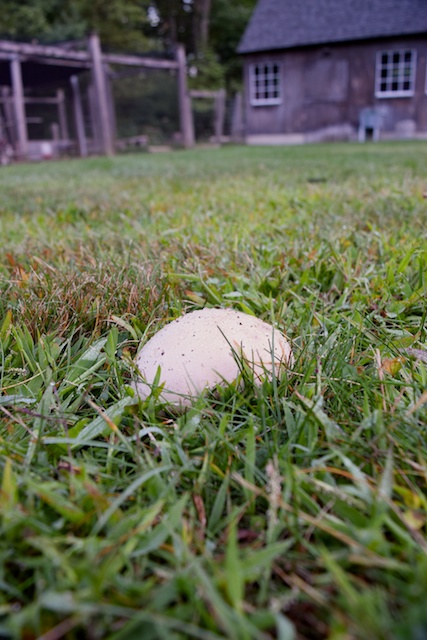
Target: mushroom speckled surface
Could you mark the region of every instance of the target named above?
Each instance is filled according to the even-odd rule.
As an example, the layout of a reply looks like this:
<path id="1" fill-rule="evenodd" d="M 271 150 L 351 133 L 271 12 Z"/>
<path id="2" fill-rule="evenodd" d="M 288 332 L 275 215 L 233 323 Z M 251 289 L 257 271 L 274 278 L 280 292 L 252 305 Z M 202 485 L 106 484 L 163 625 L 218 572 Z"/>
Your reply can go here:
<path id="1" fill-rule="evenodd" d="M 191 400 L 204 390 L 224 381 L 230 383 L 236 379 L 239 373 L 238 359 L 243 357 L 254 373 L 255 382 L 260 382 L 274 368 L 277 374 L 281 367 L 293 366 L 293 356 L 289 343 L 282 333 L 272 325 L 248 314 L 230 309 L 205 309 L 191 312 L 167 324 L 146 343 L 140 351 L 136 359 L 136 364 L 142 377 L 135 386 L 140 397 L 144 399 L 149 395 L 159 367 L 161 371 L 159 384 L 165 384 L 161 396 L 161 401 L 184 407 L 191 405 Z"/>

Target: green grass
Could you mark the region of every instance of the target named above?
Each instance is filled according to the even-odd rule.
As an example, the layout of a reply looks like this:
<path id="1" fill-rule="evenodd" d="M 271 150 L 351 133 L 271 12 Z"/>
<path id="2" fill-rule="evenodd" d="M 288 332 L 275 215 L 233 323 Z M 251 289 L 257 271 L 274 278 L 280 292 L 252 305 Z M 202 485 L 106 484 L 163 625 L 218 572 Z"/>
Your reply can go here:
<path id="1" fill-rule="evenodd" d="M 426 239 L 427 143 L 324 145 L 293 148 L 230 148 L 4 167 L 0 172 L 0 530 L 0 636 L 8 638 L 214 639 L 417 640 L 427 637 L 427 385 L 426 344 L 427 243 Z M 155 393 L 144 403 L 134 397 L 130 384 L 135 377 L 133 359 L 139 345 L 180 313 L 205 306 L 234 307 L 276 323 L 290 338 L 297 361 L 292 371 L 257 388 L 249 378 L 200 398 L 186 414 L 176 415 L 160 405 Z"/>

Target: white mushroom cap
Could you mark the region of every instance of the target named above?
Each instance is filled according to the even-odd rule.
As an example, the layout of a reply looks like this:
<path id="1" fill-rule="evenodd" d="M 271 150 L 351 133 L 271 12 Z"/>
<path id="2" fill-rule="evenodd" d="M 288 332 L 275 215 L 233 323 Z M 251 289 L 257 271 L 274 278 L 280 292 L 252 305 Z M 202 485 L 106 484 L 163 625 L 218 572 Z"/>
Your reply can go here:
<path id="1" fill-rule="evenodd" d="M 248 314 L 228 309 L 206 309 L 189 313 L 169 323 L 151 338 L 140 351 L 136 359 L 136 364 L 143 378 L 136 383 L 136 391 L 143 400 L 151 393 L 152 386 L 160 366 L 160 376 L 159 385 L 164 384 L 160 399 L 165 402 L 180 406 L 189 406 L 192 399 L 208 388 L 212 388 L 219 383 L 232 383 L 239 375 L 239 359 L 243 358 L 254 373 L 254 379 L 258 384 L 274 369 L 277 374 L 282 367 L 293 366 L 293 355 L 289 344 L 285 337 L 273 326 Z"/>

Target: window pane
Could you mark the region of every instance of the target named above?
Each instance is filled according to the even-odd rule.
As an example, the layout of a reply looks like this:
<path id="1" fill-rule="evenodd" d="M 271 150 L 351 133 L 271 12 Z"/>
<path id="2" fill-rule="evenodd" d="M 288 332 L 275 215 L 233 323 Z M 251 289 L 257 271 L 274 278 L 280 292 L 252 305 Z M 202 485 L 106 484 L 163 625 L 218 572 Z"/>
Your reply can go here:
<path id="1" fill-rule="evenodd" d="M 376 80 L 377 92 L 382 93 L 404 92 L 407 93 L 412 92 L 415 73 L 415 53 L 411 50 L 397 50 L 391 51 L 381 52 L 377 59 Z"/>
<path id="2" fill-rule="evenodd" d="M 256 64 L 251 67 L 251 82 L 252 100 L 261 104 L 270 104 L 280 102 L 280 65 L 277 63 L 259 63 L 261 64 Z"/>

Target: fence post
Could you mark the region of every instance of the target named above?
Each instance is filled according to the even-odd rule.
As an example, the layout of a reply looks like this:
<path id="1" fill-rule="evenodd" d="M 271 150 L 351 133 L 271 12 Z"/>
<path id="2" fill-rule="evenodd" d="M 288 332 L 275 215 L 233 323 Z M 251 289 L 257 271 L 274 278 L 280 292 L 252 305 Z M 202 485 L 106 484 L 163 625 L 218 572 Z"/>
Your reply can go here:
<path id="1" fill-rule="evenodd" d="M 99 119 L 99 127 L 102 147 L 102 151 L 108 156 L 114 155 L 114 145 L 108 107 L 108 98 L 100 43 L 99 36 L 93 32 L 89 37 L 88 46 L 89 51 L 92 61 L 92 71 L 95 97 Z"/>
<path id="2" fill-rule="evenodd" d="M 17 138 L 14 123 L 13 105 L 12 103 L 13 99 L 10 93 L 10 88 L 7 86 L 1 86 L 1 94 L 5 119 L 6 138 L 13 148 L 16 149 L 16 142 Z"/>
<path id="3" fill-rule="evenodd" d="M 242 93 L 238 91 L 235 95 L 233 103 L 232 117 L 231 128 L 231 137 L 233 142 L 237 142 L 241 143 L 244 138 L 243 108 L 243 102 Z"/>
<path id="4" fill-rule="evenodd" d="M 215 101 L 215 141 L 220 145 L 224 134 L 225 109 L 226 103 L 226 93 L 224 89 L 221 89 L 216 92 Z"/>
<path id="5" fill-rule="evenodd" d="M 19 158 L 26 158 L 28 153 L 28 136 L 25 109 L 24 100 L 24 91 L 22 79 L 21 64 L 19 57 L 15 55 L 10 62 L 13 95 L 14 115 L 16 128 L 17 150 L 17 154 Z"/>
<path id="6" fill-rule="evenodd" d="M 80 89 L 79 80 L 77 75 L 73 75 L 70 79 L 73 97 L 73 107 L 75 123 L 79 154 L 82 158 L 88 155 L 86 138 L 85 133 L 83 110 L 82 106 Z"/>
<path id="7" fill-rule="evenodd" d="M 66 141 L 69 140 L 69 134 L 67 118 L 65 100 L 65 93 L 63 89 L 58 89 L 56 93 L 58 104 L 58 118 L 60 130 L 60 135 L 61 139 Z"/>
<path id="8" fill-rule="evenodd" d="M 186 58 L 184 46 L 182 44 L 178 44 L 176 50 L 176 58 L 179 66 L 178 71 L 178 84 L 179 102 L 180 122 L 183 145 L 186 148 L 190 148 L 194 146 L 194 127 L 191 104 L 191 99 L 188 92 L 186 70 Z"/>
<path id="9" fill-rule="evenodd" d="M 115 107 L 113 89 L 110 75 L 111 71 L 108 65 L 104 65 L 104 74 L 106 86 L 106 90 L 108 113 L 109 119 L 113 140 L 117 139 L 117 125 Z"/>
<path id="10" fill-rule="evenodd" d="M 92 144 L 91 149 L 92 153 L 98 154 L 103 153 L 103 141 L 98 109 L 98 102 L 96 98 L 96 90 L 92 82 L 87 88 L 87 97 L 89 108 L 92 137 Z"/>

